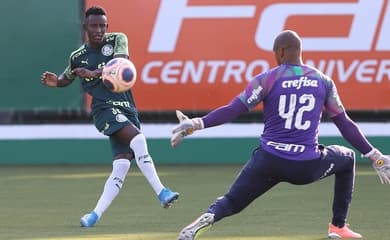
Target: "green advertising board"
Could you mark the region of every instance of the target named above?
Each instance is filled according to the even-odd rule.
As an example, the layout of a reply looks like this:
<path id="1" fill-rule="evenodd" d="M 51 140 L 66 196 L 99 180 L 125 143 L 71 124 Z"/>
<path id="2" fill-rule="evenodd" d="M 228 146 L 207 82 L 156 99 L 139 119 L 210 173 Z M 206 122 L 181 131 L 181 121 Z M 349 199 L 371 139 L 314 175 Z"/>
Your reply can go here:
<path id="1" fill-rule="evenodd" d="M 65 1 L 57 0 L 1 0 L 1 9 L 0 26 L 2 30 L 0 41 L 2 56 L 0 60 L 1 72 L 0 79 L 2 86 L 0 97 L 0 111 L 77 109 L 81 108 L 82 95 L 78 81 L 65 89 L 56 89 L 45 87 L 40 84 L 40 75 L 47 70 L 57 73 L 61 73 L 65 69 L 70 53 L 81 44 L 81 22 L 82 0 L 69 0 Z"/>

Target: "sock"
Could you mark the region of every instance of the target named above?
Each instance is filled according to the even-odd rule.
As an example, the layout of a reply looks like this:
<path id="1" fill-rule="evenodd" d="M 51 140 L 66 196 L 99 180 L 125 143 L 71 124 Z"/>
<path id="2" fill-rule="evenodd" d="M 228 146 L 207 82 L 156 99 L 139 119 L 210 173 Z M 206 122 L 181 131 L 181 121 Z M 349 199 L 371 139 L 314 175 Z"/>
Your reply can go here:
<path id="1" fill-rule="evenodd" d="M 141 133 L 140 133 L 133 138 L 130 143 L 130 148 L 134 151 L 136 162 L 143 175 L 144 175 L 155 192 L 158 195 L 164 187 L 161 182 L 158 176 L 152 159 L 148 151 L 147 144 L 145 136 Z"/>
<path id="2" fill-rule="evenodd" d="M 126 176 L 130 168 L 130 161 L 126 159 L 118 159 L 113 161 L 113 166 L 111 175 L 108 178 L 105 184 L 102 195 L 100 197 L 94 210 L 97 214 L 100 220 L 100 218 L 106 209 L 107 209 L 118 194 L 124 182 Z"/>

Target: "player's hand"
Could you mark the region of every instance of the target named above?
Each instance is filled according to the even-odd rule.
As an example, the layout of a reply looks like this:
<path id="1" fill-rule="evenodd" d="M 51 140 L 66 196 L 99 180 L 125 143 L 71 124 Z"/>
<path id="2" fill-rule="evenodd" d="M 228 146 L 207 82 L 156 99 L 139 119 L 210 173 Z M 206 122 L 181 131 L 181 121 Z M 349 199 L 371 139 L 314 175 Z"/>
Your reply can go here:
<path id="1" fill-rule="evenodd" d="M 41 83 L 47 86 L 52 87 L 56 87 L 58 82 L 58 76 L 54 73 L 46 71 L 41 75 Z"/>
<path id="2" fill-rule="evenodd" d="M 180 143 L 184 137 L 193 134 L 194 131 L 197 130 L 204 128 L 203 122 L 201 118 L 193 118 L 191 119 L 186 116 L 181 111 L 177 110 L 176 115 L 179 121 L 179 123 L 172 131 L 171 143 L 172 147 L 175 147 L 180 144 Z"/>
<path id="3" fill-rule="evenodd" d="M 378 176 L 382 184 L 390 184 L 390 156 L 388 155 L 383 155 L 379 150 L 375 149 L 372 150 L 372 151 L 365 155 L 365 156 L 369 158 L 373 161 L 372 165 Z"/>
<path id="4" fill-rule="evenodd" d="M 72 73 L 76 75 L 81 78 L 92 78 L 97 77 L 97 73 L 94 71 L 89 70 L 85 68 L 74 68 L 72 71 Z"/>

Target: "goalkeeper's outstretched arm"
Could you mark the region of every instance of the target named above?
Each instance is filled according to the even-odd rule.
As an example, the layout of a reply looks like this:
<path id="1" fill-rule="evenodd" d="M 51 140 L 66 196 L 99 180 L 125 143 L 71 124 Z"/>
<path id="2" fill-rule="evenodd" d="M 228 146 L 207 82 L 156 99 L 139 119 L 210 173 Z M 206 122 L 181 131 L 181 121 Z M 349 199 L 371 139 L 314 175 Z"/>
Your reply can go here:
<path id="1" fill-rule="evenodd" d="M 238 97 L 236 97 L 227 105 L 218 108 L 210 112 L 206 115 L 201 118 L 204 124 L 205 129 L 206 128 L 220 125 L 225 123 L 230 122 L 235 119 L 240 115 L 245 112 L 249 111 L 247 108 Z"/>
<path id="2" fill-rule="evenodd" d="M 377 173 L 382 184 L 390 184 L 390 157 L 382 154 L 378 149 L 374 148 L 363 134 L 357 124 L 351 120 L 345 112 L 343 112 L 332 118 L 342 135 L 349 143 L 362 153 L 367 158 L 371 159 L 373 168 Z"/>
<path id="3" fill-rule="evenodd" d="M 189 118 L 180 111 L 176 111 L 176 113 L 179 123 L 173 130 L 173 134 L 171 138 L 171 144 L 174 148 L 181 142 L 184 137 L 190 135 L 195 131 L 201 129 L 215 126 L 223 124 L 231 121 L 236 118 L 241 114 L 248 111 L 247 107 L 244 105 L 238 97 L 236 97 L 227 105 L 217 108 L 201 118 L 199 117 L 193 118 Z"/>

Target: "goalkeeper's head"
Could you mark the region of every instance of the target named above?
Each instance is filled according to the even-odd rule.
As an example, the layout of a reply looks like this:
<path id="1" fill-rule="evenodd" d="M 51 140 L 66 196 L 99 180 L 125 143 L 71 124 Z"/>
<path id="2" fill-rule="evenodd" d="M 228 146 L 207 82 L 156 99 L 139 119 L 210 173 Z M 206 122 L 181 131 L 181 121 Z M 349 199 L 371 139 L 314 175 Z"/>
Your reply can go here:
<path id="1" fill-rule="evenodd" d="M 284 30 L 275 38 L 274 42 L 273 49 L 275 56 L 276 62 L 277 60 L 278 65 L 283 64 L 302 64 L 302 43 L 301 39 L 297 33 L 291 30 Z"/>

